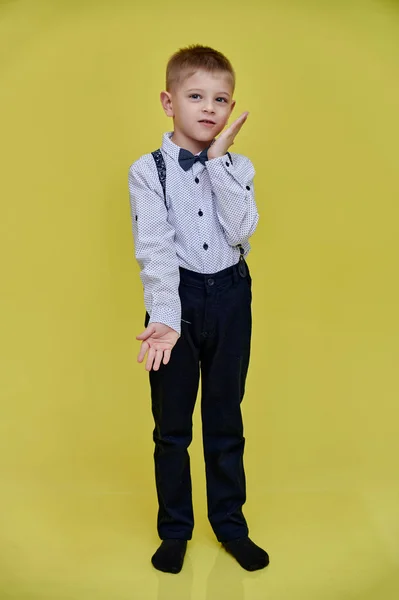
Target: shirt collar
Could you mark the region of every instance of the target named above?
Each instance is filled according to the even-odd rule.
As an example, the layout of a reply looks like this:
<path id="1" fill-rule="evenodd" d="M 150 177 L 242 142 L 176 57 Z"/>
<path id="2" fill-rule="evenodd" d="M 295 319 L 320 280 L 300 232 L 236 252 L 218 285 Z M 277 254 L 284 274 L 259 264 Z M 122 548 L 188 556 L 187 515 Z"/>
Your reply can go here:
<path id="1" fill-rule="evenodd" d="M 179 157 L 180 147 L 177 145 L 170 139 L 173 134 L 173 132 L 167 132 L 163 134 L 162 147 L 162 149 L 177 162 Z"/>
<path id="2" fill-rule="evenodd" d="M 171 132 L 167 132 L 163 134 L 162 143 L 162 149 L 177 162 L 178 162 L 179 154 L 180 150 L 180 146 L 176 145 L 171 139 L 171 135 L 172 136 L 174 132 L 173 131 Z M 197 155 L 201 153 L 199 152 L 198 151 Z"/>

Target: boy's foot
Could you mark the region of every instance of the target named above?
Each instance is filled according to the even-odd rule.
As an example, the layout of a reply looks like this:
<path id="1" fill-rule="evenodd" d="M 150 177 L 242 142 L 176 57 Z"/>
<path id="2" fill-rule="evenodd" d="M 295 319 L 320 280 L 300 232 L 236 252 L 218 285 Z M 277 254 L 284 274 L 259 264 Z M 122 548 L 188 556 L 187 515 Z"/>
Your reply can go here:
<path id="1" fill-rule="evenodd" d="M 254 571 L 266 567 L 269 563 L 269 557 L 267 553 L 253 542 L 247 537 L 226 542 L 222 542 L 222 544 L 227 551 L 232 554 L 243 568 L 249 571 Z"/>
<path id="2" fill-rule="evenodd" d="M 178 539 L 167 539 L 162 541 L 161 545 L 152 557 L 151 561 L 154 567 L 160 571 L 172 573 L 178 573 L 181 571 L 187 546 L 187 541 Z"/>

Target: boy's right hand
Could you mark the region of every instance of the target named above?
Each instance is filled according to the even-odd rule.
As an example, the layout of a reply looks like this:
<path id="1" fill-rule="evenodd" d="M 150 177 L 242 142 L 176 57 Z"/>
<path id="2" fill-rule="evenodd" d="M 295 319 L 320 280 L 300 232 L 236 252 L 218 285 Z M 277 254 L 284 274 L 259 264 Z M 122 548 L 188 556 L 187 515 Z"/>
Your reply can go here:
<path id="1" fill-rule="evenodd" d="M 247 119 L 250 112 L 246 111 L 224 131 L 213 142 L 208 150 L 207 155 L 209 160 L 223 156 L 234 143 L 234 140 L 243 125 Z"/>
<path id="2" fill-rule="evenodd" d="M 136 337 L 137 340 L 143 340 L 138 358 L 138 362 L 142 363 L 148 350 L 147 360 L 145 367 L 147 371 L 159 369 L 161 362 L 166 365 L 169 362 L 172 350 L 180 336 L 175 330 L 162 323 L 150 323 L 145 331 Z"/>

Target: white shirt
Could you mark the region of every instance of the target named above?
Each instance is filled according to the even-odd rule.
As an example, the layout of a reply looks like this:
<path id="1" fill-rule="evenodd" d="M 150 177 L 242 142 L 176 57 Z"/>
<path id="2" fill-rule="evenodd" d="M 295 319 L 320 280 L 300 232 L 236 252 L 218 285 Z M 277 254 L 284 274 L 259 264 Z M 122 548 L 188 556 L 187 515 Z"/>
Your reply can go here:
<path id="1" fill-rule="evenodd" d="M 227 155 L 208 160 L 204 166 L 198 161 L 186 172 L 178 163 L 180 147 L 171 141 L 172 132 L 164 133 L 161 150 L 166 164 L 166 209 L 162 188 L 153 156 L 149 153 L 142 156 L 129 167 L 128 180 L 133 233 L 136 259 L 141 269 L 140 276 L 144 289 L 144 303 L 150 318 L 149 323 L 155 322 L 164 323 L 181 334 L 181 306 L 179 294 L 179 266 L 204 274 L 212 274 L 238 263 L 240 254 L 238 244 L 243 245 L 245 257 L 250 250 L 249 238 L 255 231 L 259 218 L 254 197 L 253 181 L 255 170 L 250 160 L 242 155 L 231 153 L 232 163 Z"/>

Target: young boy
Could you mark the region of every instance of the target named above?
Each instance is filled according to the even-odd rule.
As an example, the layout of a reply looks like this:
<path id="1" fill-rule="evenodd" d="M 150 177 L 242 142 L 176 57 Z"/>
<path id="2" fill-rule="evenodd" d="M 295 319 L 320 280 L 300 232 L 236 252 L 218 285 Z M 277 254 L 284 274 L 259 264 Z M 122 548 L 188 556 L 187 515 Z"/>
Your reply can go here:
<path id="1" fill-rule="evenodd" d="M 161 571 L 178 573 L 182 567 L 188 541 L 192 538 L 194 523 L 188 447 L 192 439 L 192 417 L 201 375 L 201 410 L 209 521 L 217 538 L 246 570 L 265 568 L 269 561 L 268 554 L 250 540 L 242 508 L 246 498 L 245 473 L 243 463 L 244 439 L 241 408 L 250 356 L 252 281 L 245 258 L 251 248 L 248 241 L 259 223 L 253 188 L 254 167 L 247 157 L 227 152 L 249 113 L 243 113 L 226 131 L 222 132 L 234 107 L 235 73 L 228 59 L 212 48 L 195 45 L 180 50 L 171 57 L 167 65 L 166 88 L 159 96 L 166 115 L 173 118 L 173 132 L 165 133 L 160 153 L 144 155 L 129 167 L 129 189 L 136 260 L 140 264 L 146 310 L 144 332 L 136 337 L 143 342 L 137 361 L 142 362 L 147 353 L 146 368 L 149 372 L 153 415 L 155 424 L 153 434 L 156 487 L 159 506 L 157 524 L 161 545 L 152 557 L 153 566 Z"/>

